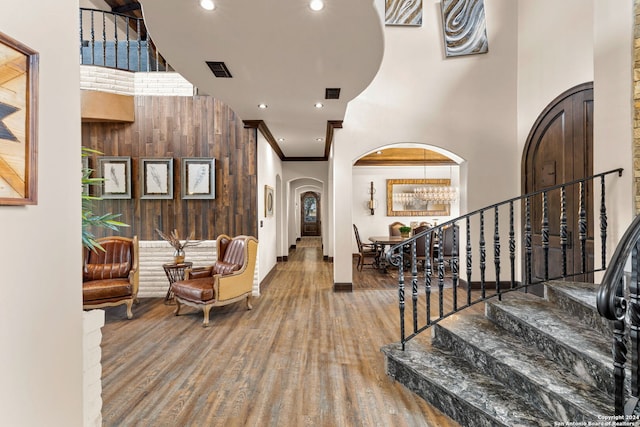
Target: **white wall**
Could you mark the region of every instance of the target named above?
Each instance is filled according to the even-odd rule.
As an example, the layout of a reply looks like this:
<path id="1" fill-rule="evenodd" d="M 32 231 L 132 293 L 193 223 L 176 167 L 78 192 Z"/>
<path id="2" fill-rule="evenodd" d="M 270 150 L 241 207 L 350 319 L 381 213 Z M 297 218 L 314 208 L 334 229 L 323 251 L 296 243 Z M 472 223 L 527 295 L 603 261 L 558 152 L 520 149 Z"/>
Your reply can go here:
<path id="1" fill-rule="evenodd" d="M 282 186 L 277 184 L 279 177 L 282 177 L 282 163 L 267 141 L 262 134 L 258 131 L 257 145 L 258 167 L 258 192 L 257 211 L 258 225 L 257 223 L 259 244 L 258 273 L 260 283 L 277 263 L 277 256 L 281 256 L 277 252 L 279 245 L 277 239 L 282 239 L 283 236 L 277 236 L 278 223 L 285 214 L 282 208 L 282 191 L 276 191 Z M 265 184 L 274 189 L 275 201 L 274 215 L 269 217 L 265 216 Z"/>
<path id="2" fill-rule="evenodd" d="M 0 268 L 2 272 L 2 297 L 0 301 L 0 365 L 3 369 L 0 384 L 0 410 L 3 426 L 81 426 L 83 422 L 83 382 L 83 321 L 80 261 L 81 257 L 80 116 L 78 48 L 78 2 L 44 2 L 37 0 L 25 0 L 20 2 L 3 2 L 0 23 L 1 31 L 40 53 L 38 139 L 38 205 L 19 207 L 0 206 Z"/>
<path id="3" fill-rule="evenodd" d="M 471 210 L 518 194 L 520 153 L 517 149 L 516 115 L 517 3 L 510 0 L 485 1 L 489 53 L 455 58 L 444 58 L 440 1 L 424 0 L 423 26 L 417 28 L 385 27 L 385 55 L 378 74 L 370 86 L 348 106 L 344 128 L 337 131 L 334 143 L 333 181 L 335 220 L 335 236 L 352 235 L 352 163 L 363 154 L 386 145 L 405 142 L 425 144 L 443 148 L 467 160 L 463 173 L 468 179 L 465 208 Z M 334 239 L 334 282 L 350 284 L 352 275 L 351 255 L 352 239 Z M 378 10 L 384 10 L 384 2 L 377 0 Z"/>
<path id="4" fill-rule="evenodd" d="M 594 99 L 594 171 L 600 172 L 620 167 L 624 168 L 623 177 L 607 180 L 606 194 L 612 201 L 608 210 L 609 225 L 607 244 L 610 255 L 635 215 L 633 184 L 634 173 L 633 156 L 633 57 L 633 34 L 634 2 L 594 0 Z M 596 240 L 595 253 L 599 253 L 602 245 Z M 593 212 L 599 212 L 599 207 L 595 206 Z M 595 197 L 599 199 L 599 187 Z"/>

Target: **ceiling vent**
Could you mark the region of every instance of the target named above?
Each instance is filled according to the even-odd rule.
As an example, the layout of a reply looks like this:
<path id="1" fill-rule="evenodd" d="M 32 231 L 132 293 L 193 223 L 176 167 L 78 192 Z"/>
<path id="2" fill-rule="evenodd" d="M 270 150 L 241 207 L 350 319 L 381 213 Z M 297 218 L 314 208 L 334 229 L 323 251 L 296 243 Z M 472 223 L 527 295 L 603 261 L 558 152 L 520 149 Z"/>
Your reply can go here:
<path id="1" fill-rule="evenodd" d="M 340 95 L 340 88 L 326 88 L 325 91 L 325 99 L 339 99 Z"/>
<path id="2" fill-rule="evenodd" d="M 219 61 L 205 61 L 213 73 L 216 77 L 225 78 L 231 78 L 232 76 L 229 70 L 224 62 Z"/>

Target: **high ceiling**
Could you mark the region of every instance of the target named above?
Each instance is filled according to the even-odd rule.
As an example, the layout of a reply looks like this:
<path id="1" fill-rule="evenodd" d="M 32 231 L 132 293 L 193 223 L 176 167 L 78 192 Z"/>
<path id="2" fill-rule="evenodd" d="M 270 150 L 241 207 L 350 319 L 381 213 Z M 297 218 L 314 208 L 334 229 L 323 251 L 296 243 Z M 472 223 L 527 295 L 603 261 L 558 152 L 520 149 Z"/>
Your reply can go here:
<path id="1" fill-rule="evenodd" d="M 344 121 L 347 103 L 361 93 L 375 77 L 382 59 L 384 42 L 382 22 L 372 0 L 324 0 L 325 8 L 316 12 L 310 9 L 308 0 L 215 0 L 217 9 L 210 11 L 202 10 L 198 0 L 179 1 L 167 0 L 141 0 L 142 12 L 149 32 L 158 49 L 175 70 L 191 82 L 199 91 L 213 96 L 227 103 L 247 125 L 259 128 L 283 160 L 319 160 L 327 157 L 334 129 L 350 125 Z M 206 61 L 223 61 L 232 77 L 215 77 Z M 326 89 L 339 89 L 339 99 L 325 99 Z M 108 0 L 112 7 L 126 7 L 130 0 Z M 323 103 L 323 108 L 315 108 L 315 103 Z M 262 102 L 268 106 L 263 109 L 258 107 Z"/>

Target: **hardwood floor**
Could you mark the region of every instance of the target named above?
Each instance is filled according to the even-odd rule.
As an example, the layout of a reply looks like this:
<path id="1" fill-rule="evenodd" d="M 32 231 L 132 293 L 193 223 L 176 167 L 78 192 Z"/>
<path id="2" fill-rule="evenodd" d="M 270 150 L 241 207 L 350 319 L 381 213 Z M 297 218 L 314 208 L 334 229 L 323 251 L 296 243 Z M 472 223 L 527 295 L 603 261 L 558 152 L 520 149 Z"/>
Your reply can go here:
<path id="1" fill-rule="evenodd" d="M 398 340 L 397 290 L 394 280 L 367 267 L 354 275 L 354 291 L 350 293 L 333 292 L 332 263 L 323 262 L 320 248 L 305 244 L 290 252 L 288 262 L 279 263 L 262 286 L 261 297 L 253 299 L 253 310 L 247 311 L 244 302 L 216 308 L 211 311 L 211 326 L 207 329 L 201 328 L 202 312 L 185 310 L 178 318 L 173 315 L 174 306 L 165 305 L 162 299 L 143 299 L 134 309 L 134 318 L 128 321 L 123 307 L 107 309 L 106 324 L 103 330 L 103 425 L 111 426 L 458 426 L 454 422 L 385 375 L 381 346 Z"/>

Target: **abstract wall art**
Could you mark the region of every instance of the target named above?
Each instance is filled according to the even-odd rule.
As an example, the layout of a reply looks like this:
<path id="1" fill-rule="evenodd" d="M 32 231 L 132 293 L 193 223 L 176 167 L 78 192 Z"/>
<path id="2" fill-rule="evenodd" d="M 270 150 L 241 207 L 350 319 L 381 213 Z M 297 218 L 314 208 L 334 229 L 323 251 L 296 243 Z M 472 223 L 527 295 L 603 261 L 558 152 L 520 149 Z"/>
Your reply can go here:
<path id="1" fill-rule="evenodd" d="M 38 53 L 17 41 L 0 32 L 0 205 L 28 205 L 37 203 L 37 113 L 38 79 Z"/>
<path id="2" fill-rule="evenodd" d="M 422 26 L 422 0 L 385 0 L 385 25 Z"/>
<path id="3" fill-rule="evenodd" d="M 488 42 L 486 32 L 486 26 L 483 0 L 441 0 L 442 9 L 445 49 L 446 56 L 450 57 L 475 54 L 479 54 L 488 52 Z"/>

